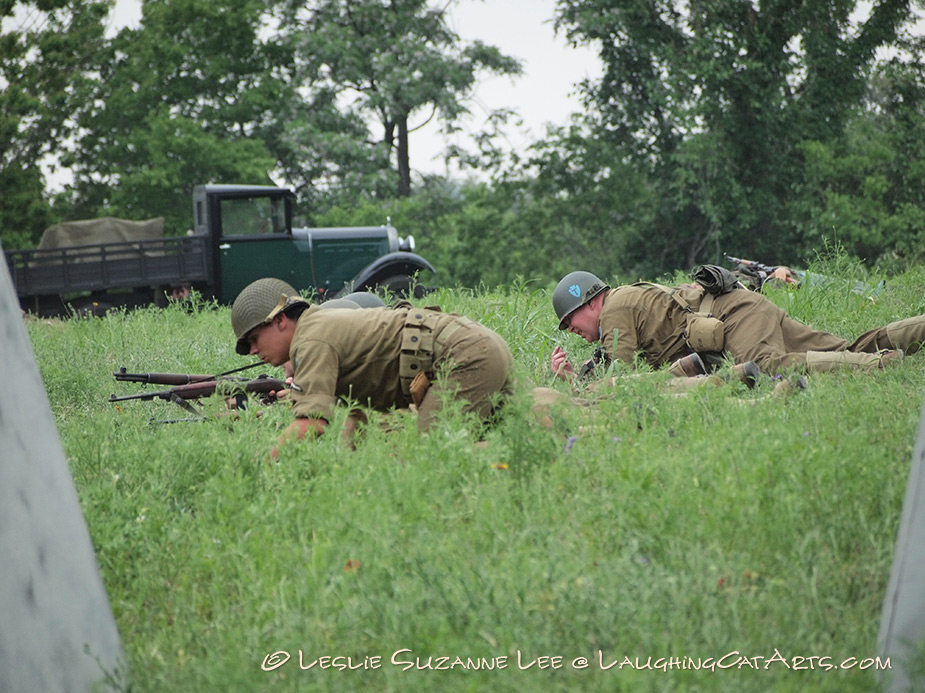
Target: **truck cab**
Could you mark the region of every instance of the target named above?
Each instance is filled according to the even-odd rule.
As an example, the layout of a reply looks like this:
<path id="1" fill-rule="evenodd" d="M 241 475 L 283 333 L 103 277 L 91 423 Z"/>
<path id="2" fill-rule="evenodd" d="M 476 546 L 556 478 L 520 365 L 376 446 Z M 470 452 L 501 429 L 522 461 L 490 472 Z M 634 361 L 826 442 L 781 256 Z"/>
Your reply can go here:
<path id="1" fill-rule="evenodd" d="M 372 289 L 378 286 L 398 291 L 406 290 L 414 274 L 422 270 L 435 271 L 429 262 L 414 253 L 414 238 L 402 239 L 390 224 L 376 227 L 292 228 L 293 195 L 289 190 L 270 186 L 222 185 L 197 185 L 193 192 L 194 235 L 207 235 L 212 239 L 213 259 L 217 279 L 213 291 L 221 303 L 231 303 L 244 286 L 261 277 L 272 276 L 285 280 L 299 290 L 316 294 L 319 299 L 330 298 L 341 292 Z"/>

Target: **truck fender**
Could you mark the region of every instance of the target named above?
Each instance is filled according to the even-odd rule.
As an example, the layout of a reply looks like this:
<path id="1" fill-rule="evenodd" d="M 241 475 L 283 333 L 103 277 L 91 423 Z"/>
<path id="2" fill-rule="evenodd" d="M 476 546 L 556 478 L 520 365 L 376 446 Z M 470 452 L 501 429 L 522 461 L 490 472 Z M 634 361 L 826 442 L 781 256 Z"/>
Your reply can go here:
<path id="1" fill-rule="evenodd" d="M 426 259 L 412 252 L 398 251 L 381 256 L 361 270 L 336 296 L 345 295 L 354 291 L 372 290 L 378 286 L 401 294 L 409 288 L 411 278 L 420 271 L 425 270 L 436 273 L 435 269 Z"/>

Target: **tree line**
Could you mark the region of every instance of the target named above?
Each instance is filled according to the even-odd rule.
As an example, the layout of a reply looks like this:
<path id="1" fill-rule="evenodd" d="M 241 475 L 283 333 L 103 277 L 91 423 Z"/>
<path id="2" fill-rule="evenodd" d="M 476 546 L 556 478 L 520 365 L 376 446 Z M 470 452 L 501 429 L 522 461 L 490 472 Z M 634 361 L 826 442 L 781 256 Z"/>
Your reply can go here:
<path id="1" fill-rule="evenodd" d="M 496 134 L 513 111 L 496 111 L 468 149 L 449 147 L 445 155 L 464 172 L 452 177 L 414 174 L 410 147 L 416 127 L 435 117 L 450 134 L 468 112 L 474 85 L 484 74 L 518 76 L 523 66 L 502 48 L 463 40 L 446 24 L 446 5 L 424 0 L 142 0 L 142 23 L 107 36 L 108 0 L 6 2 L 0 48 L 0 238 L 6 249 L 32 246 L 51 222 L 100 216 L 165 217 L 170 234 L 189 228 L 191 186 L 202 182 L 269 183 L 271 175 L 297 192 L 299 221 L 313 226 L 395 223 L 440 270 L 442 283 L 468 285 L 510 283 L 516 276 L 547 281 L 578 267 L 606 276 L 649 277 L 722 259 L 722 253 L 798 265 L 831 242 L 868 264 L 892 270 L 923 261 L 925 148 L 923 38 L 914 32 L 916 3 L 911 0 L 852 1 L 738 0 L 559 0 L 554 25 L 570 42 L 597 50 L 603 73 L 579 84 L 584 108 L 567 123 L 555 124 L 524 154 L 505 153 Z M 45 172 L 49 164 L 70 170 L 73 182 L 51 194 Z"/>

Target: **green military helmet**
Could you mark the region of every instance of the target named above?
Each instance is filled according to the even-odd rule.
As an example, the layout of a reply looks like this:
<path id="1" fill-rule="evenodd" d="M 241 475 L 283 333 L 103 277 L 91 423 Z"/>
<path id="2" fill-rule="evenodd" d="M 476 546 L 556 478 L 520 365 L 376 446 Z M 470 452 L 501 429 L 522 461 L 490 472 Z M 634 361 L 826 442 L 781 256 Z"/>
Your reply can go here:
<path id="1" fill-rule="evenodd" d="M 346 297 L 328 300 L 322 303 L 317 307 L 320 309 L 359 309 L 362 307 L 356 302 Z"/>
<path id="2" fill-rule="evenodd" d="M 362 308 L 377 308 L 386 307 L 386 303 L 377 295 L 373 293 L 365 291 L 358 291 L 349 294 L 341 298 L 350 300 L 356 303 Z"/>
<path id="3" fill-rule="evenodd" d="M 553 292 L 553 307 L 560 321 L 559 326 L 560 331 L 566 329 L 565 320 L 570 314 L 610 287 L 595 275 L 585 271 L 573 271 L 560 280 Z"/>
<path id="4" fill-rule="evenodd" d="M 263 278 L 255 281 L 244 288 L 233 302 L 231 320 L 236 340 L 236 353 L 246 356 L 250 350 L 245 338 L 254 328 L 271 322 L 274 317 L 289 306 L 299 302 L 308 303 L 301 297 L 296 289 L 286 282 L 275 278 Z"/>

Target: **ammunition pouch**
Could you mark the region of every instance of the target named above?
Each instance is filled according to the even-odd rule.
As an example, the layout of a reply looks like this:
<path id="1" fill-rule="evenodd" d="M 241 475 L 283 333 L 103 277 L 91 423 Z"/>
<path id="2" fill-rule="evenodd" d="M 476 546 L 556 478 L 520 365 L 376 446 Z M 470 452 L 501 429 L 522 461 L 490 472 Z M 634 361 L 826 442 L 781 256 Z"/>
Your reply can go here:
<path id="1" fill-rule="evenodd" d="M 451 336 L 459 329 L 474 323 L 453 313 L 442 313 L 437 309 L 419 309 L 413 308 L 408 312 L 403 329 L 399 358 L 399 378 L 402 391 L 406 396 L 413 397 L 412 386 L 416 379 L 425 394 L 434 372 L 434 362 L 442 355 Z M 452 315 L 455 319 L 450 323 L 444 319 Z M 444 325 L 438 330 L 437 323 L 443 319 Z M 426 377 L 422 380 L 417 377 L 422 374 Z"/>
<path id="2" fill-rule="evenodd" d="M 402 392 L 406 395 L 410 396 L 412 380 L 420 373 L 432 373 L 434 357 L 434 329 L 440 314 L 418 309 L 410 309 L 407 315 L 402 333 L 402 337 L 399 358 L 399 376 Z"/>
<path id="3" fill-rule="evenodd" d="M 686 326 L 684 332 L 684 338 L 689 347 L 698 353 L 709 352 L 722 352 L 724 345 L 724 334 L 722 321 L 716 318 L 698 313 L 686 313 Z"/>

